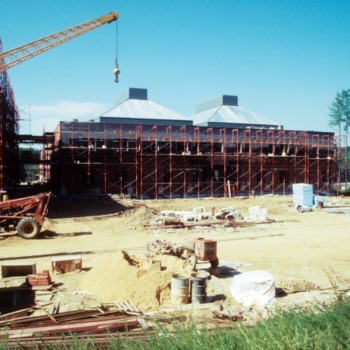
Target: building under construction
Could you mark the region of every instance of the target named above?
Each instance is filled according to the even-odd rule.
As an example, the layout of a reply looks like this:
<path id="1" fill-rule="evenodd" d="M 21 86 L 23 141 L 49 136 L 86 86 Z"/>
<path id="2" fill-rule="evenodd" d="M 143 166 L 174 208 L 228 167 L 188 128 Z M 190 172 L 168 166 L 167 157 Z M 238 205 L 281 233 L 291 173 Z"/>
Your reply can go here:
<path id="1" fill-rule="evenodd" d="M 0 190 L 14 188 L 19 180 L 19 146 L 18 148 L 19 115 L 15 101 L 13 91 L 10 84 L 6 70 L 4 71 L 0 71 Z M 0 55 L 2 52 L 2 43 L 0 38 Z"/>
<path id="2" fill-rule="evenodd" d="M 41 137 L 18 134 L 18 114 L 6 70 L 34 56 L 103 25 L 117 20 L 119 14 L 114 12 L 0 54 L 0 190 L 7 190 L 20 181 L 19 164 L 23 165 L 25 158 L 19 160 L 19 143 L 42 143 L 44 147 L 39 159 L 35 160 L 38 170 L 37 178 L 41 181 L 48 181 L 54 193 L 65 195 L 72 195 L 108 193 L 134 196 L 138 198 L 170 198 L 181 197 L 230 196 L 252 194 L 291 193 L 293 183 L 313 183 L 315 192 L 332 193 L 336 191 L 339 180 L 337 145 L 333 133 L 285 130 L 277 123 L 238 106 L 238 96 L 223 95 L 199 105 L 194 116 L 185 117 L 149 100 L 145 89 L 130 89 L 120 99 L 116 106 L 97 119 L 87 122 L 72 121 L 59 123 L 54 133 L 47 133 Z M 117 60 L 114 72 L 118 81 L 119 70 Z M 30 156 L 27 162 L 34 162 Z"/>
<path id="3" fill-rule="evenodd" d="M 238 106 L 238 97 L 226 95 L 220 96 L 197 106 L 196 113 L 190 117 L 185 117 L 179 114 L 148 100 L 147 90 L 131 88 L 120 99 L 115 107 L 97 119 L 86 122 L 75 120 L 68 122 L 60 122 L 55 132 L 55 142 L 50 152 L 51 172 L 51 181 L 54 192 L 69 195 L 109 193 L 134 196 L 136 198 L 161 198 L 227 196 L 254 194 L 285 194 L 292 193 L 292 183 L 306 183 L 313 184 L 315 193 L 334 193 L 339 179 L 336 167 L 337 155 L 337 147 L 333 133 L 285 130 L 277 123 Z"/>

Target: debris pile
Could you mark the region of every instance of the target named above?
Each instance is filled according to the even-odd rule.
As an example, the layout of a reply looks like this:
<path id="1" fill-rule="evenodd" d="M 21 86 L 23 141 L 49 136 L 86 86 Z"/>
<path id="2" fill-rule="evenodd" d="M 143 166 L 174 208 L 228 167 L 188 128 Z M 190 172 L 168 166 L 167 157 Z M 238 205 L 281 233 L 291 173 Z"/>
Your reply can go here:
<path id="1" fill-rule="evenodd" d="M 232 205 L 231 207 L 223 208 L 219 210 L 215 216 L 215 219 L 220 220 L 232 220 L 234 221 L 243 220 L 243 218 L 240 211 L 237 211 Z"/>
<path id="2" fill-rule="evenodd" d="M 176 244 L 172 242 L 165 240 L 155 240 L 155 241 L 148 242 L 146 246 L 147 250 L 146 257 L 151 258 L 161 255 L 170 255 L 174 256 L 179 257 L 183 255 L 185 249 L 183 245 Z"/>
<path id="3" fill-rule="evenodd" d="M 158 220 L 165 224 L 170 223 L 168 224 L 180 222 L 184 223 L 189 222 L 196 222 L 206 220 L 212 220 L 213 218 L 212 212 L 205 212 L 205 208 L 203 207 L 194 207 L 192 211 L 183 211 L 165 210 L 161 211 L 160 216 Z"/>
<path id="4" fill-rule="evenodd" d="M 305 281 L 304 280 L 300 281 L 280 281 L 279 283 L 279 287 L 283 289 L 286 293 L 292 294 L 293 293 L 306 292 L 314 290 L 320 290 L 319 286 L 309 281 Z"/>
<path id="5" fill-rule="evenodd" d="M 43 347 L 51 348 L 50 345 L 61 345 L 64 339 L 72 339 L 72 332 L 77 337 L 83 337 L 87 334 L 92 334 L 96 337 L 97 334 L 104 334 L 100 340 L 106 340 L 108 334 L 113 331 L 127 332 L 140 325 L 136 315 L 141 315 L 140 310 L 132 310 L 131 313 L 114 308 L 107 308 L 102 306 L 96 309 L 84 310 L 76 310 L 63 313 L 53 314 L 48 313 L 45 315 L 32 317 L 26 316 L 12 317 L 0 316 L 0 337 L 7 340 L 7 345 L 12 345 L 17 347 L 19 342 L 25 342 L 25 346 L 20 347 L 40 348 Z"/>
<path id="6" fill-rule="evenodd" d="M 232 206 L 224 208 L 220 209 L 215 213 L 215 209 L 213 206 L 210 211 L 205 211 L 205 207 L 195 207 L 190 211 L 163 210 L 155 221 L 148 224 L 143 224 L 143 226 L 155 228 L 176 228 L 211 227 L 241 227 L 248 226 L 259 223 L 269 223 L 273 221 L 267 217 L 267 209 L 262 208 L 259 206 L 249 208 L 249 215 L 247 216 L 247 220 L 244 220 L 242 213 Z"/>
<path id="7" fill-rule="evenodd" d="M 243 321 L 244 319 L 244 309 L 240 307 L 236 306 L 228 306 L 220 305 L 218 306 L 213 308 L 212 311 L 213 316 L 217 318 L 224 319 L 228 319 L 232 321 Z"/>

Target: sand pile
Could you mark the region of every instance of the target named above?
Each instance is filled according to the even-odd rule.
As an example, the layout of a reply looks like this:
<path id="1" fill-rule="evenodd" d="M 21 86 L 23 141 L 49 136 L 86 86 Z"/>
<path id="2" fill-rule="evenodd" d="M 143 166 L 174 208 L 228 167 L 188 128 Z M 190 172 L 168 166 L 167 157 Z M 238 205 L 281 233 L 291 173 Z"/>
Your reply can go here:
<path id="1" fill-rule="evenodd" d="M 139 259 L 124 252 L 117 252 L 112 256 L 108 257 L 105 261 L 88 272 L 83 278 L 81 283 L 81 287 L 97 298 L 100 302 L 105 303 L 120 301 L 126 301 L 131 302 L 137 306 L 142 311 L 159 309 L 161 307 L 167 307 L 171 306 L 170 300 L 171 292 L 171 278 L 173 273 L 190 273 L 190 266 L 184 265 L 184 261 L 174 256 L 161 256 L 146 260 Z M 160 261 L 160 269 L 158 261 Z"/>
<path id="2" fill-rule="evenodd" d="M 143 226 L 143 225 L 153 221 L 157 218 L 158 214 L 159 213 L 155 210 L 144 206 L 141 207 L 136 209 L 130 210 L 124 212 L 123 217 L 126 218 L 126 225 L 127 225 L 129 229 L 140 231 L 148 229 Z"/>

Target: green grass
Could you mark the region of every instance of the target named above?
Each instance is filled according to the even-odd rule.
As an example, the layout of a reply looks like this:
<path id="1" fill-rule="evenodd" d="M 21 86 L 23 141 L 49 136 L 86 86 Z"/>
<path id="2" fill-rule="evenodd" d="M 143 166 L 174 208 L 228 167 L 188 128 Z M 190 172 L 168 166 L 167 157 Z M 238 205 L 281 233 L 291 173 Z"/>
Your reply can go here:
<path id="1" fill-rule="evenodd" d="M 175 332 L 169 333 L 160 326 L 157 331 L 158 337 L 150 336 L 147 342 L 137 342 L 130 339 L 123 340 L 111 339 L 107 349 L 136 350 L 152 349 L 181 350 L 204 350 L 208 349 L 219 350 L 235 349 L 252 350 L 286 349 L 290 350 L 323 349 L 335 350 L 340 349 L 350 349 L 350 299 L 344 301 L 340 301 L 320 312 L 315 313 L 287 312 L 282 312 L 270 319 L 261 321 L 258 325 L 251 327 L 238 326 L 233 324 L 232 328 L 213 331 L 203 330 L 198 331 L 194 322 L 188 326 L 178 325 Z M 47 347 L 47 349 L 95 349 L 92 341 L 83 343 L 76 339 L 69 345 L 58 347 Z M 0 349 L 6 349 L 6 344 L 1 344 Z"/>

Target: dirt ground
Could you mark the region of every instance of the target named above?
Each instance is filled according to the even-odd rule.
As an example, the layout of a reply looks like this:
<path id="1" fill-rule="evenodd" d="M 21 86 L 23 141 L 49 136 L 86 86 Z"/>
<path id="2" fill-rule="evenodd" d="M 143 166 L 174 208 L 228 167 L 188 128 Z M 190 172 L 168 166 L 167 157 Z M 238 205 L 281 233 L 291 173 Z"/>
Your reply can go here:
<path id="1" fill-rule="evenodd" d="M 51 270 L 51 262 L 53 257 L 70 254 L 82 254 L 83 271 L 51 276 L 61 287 L 63 292 L 60 301 L 67 309 L 82 308 L 102 300 L 86 290 L 88 276 L 95 269 L 100 268 L 99 276 L 112 264 L 119 265 L 113 258 L 122 250 L 141 259 L 145 259 L 146 244 L 157 239 L 181 243 L 194 237 L 201 237 L 218 241 L 218 255 L 222 271 L 229 269 L 237 273 L 256 270 L 266 271 L 272 274 L 278 286 L 294 285 L 294 292 L 283 298 L 277 298 L 277 303 L 284 304 L 303 303 L 315 300 L 324 300 L 334 295 L 334 285 L 343 290 L 348 290 L 350 286 L 350 259 L 349 250 L 350 214 L 327 213 L 317 208 L 310 212 L 298 213 L 294 207 L 291 196 L 266 196 L 262 197 L 223 199 L 181 199 L 144 201 L 146 206 L 133 208 L 133 201 L 128 199 L 91 202 L 52 202 L 39 239 L 25 240 L 13 235 L 0 235 L 0 264 L 14 262 L 35 262 L 38 272 L 44 269 Z M 233 206 L 242 213 L 243 217 L 248 216 L 248 207 L 259 206 L 268 210 L 268 216 L 273 222 L 256 224 L 246 227 L 227 227 L 180 229 L 152 229 L 142 225 L 155 220 L 157 213 L 162 210 L 190 210 L 194 207 L 204 207 L 209 212 L 213 206 L 217 209 Z M 227 275 L 218 273 L 211 280 L 208 294 L 217 294 L 221 303 L 237 305 L 229 290 L 234 273 Z M 121 291 L 129 287 L 125 279 L 120 283 L 110 274 L 111 279 L 105 289 Z M 326 204 L 350 205 L 350 198 L 329 197 Z M 146 294 L 148 286 L 141 285 L 141 278 L 134 288 L 143 289 Z M 130 292 L 128 301 L 141 305 L 133 300 L 134 294 Z M 90 281 L 92 286 L 99 282 L 94 276 Z M 160 309 L 171 305 L 165 303 L 154 308 Z M 140 303 L 143 308 L 150 309 L 151 307 Z M 198 269 L 204 269 L 208 267 L 204 264 Z M 118 266 L 114 266 L 114 270 L 118 271 Z"/>

